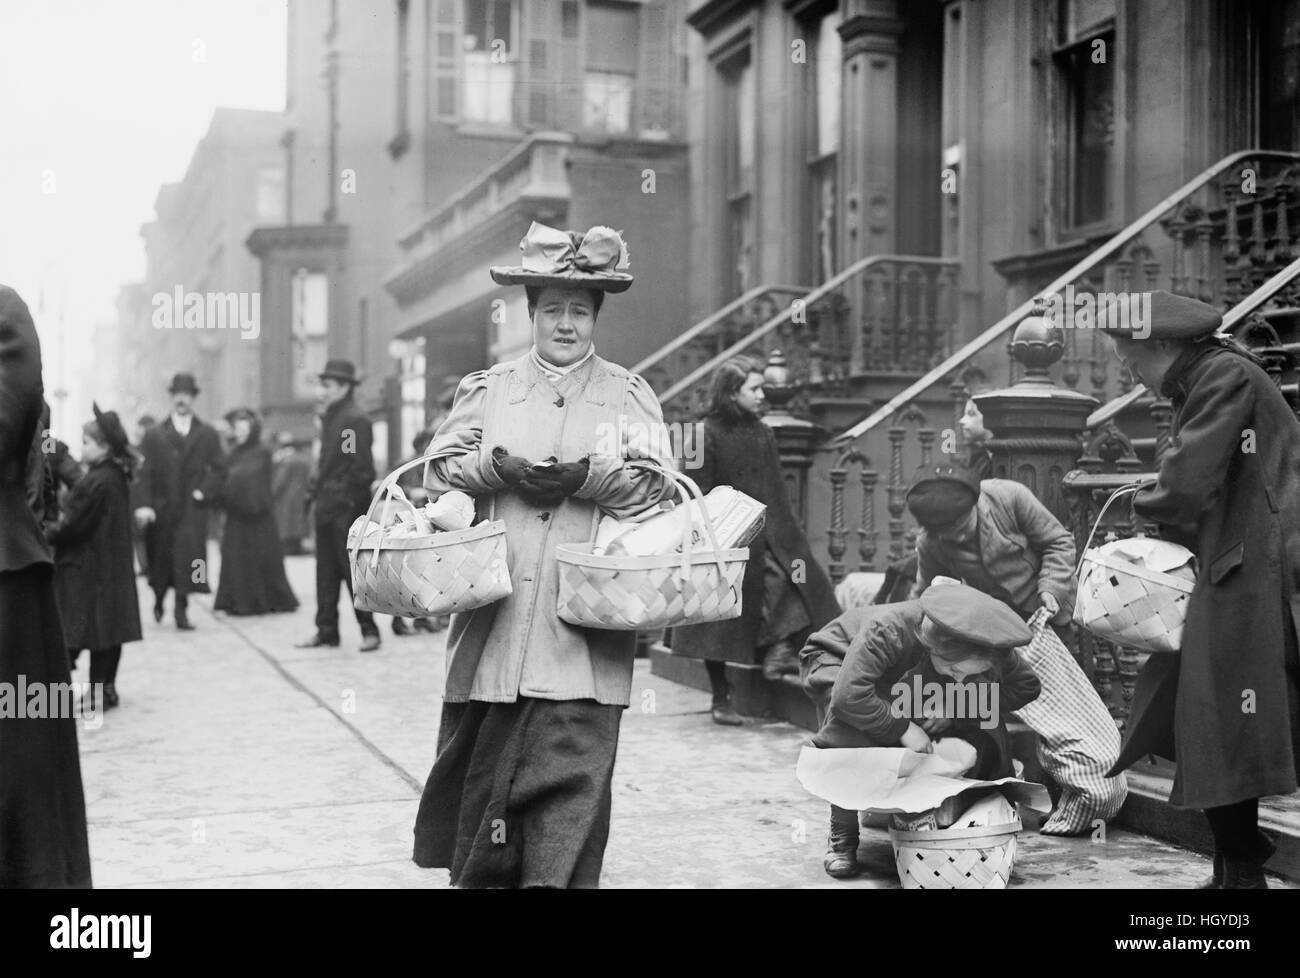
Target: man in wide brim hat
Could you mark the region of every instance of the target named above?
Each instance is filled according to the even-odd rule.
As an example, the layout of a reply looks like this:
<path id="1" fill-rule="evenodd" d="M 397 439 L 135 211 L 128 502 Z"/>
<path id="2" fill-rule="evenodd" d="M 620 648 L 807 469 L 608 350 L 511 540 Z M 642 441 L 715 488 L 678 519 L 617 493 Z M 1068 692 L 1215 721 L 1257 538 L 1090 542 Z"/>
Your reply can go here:
<path id="1" fill-rule="evenodd" d="M 464 887 L 597 886 L 609 829 L 611 783 L 621 717 L 630 700 L 635 633 L 575 627 L 557 618 L 559 571 L 555 547 L 589 541 L 594 518 L 603 513 L 619 519 L 644 511 L 671 493 L 671 483 L 656 472 L 624 466 L 627 459 L 649 456 L 630 445 L 604 448 L 601 432 L 662 428 L 662 408 L 646 381 L 595 354 L 596 323 L 605 294 L 628 289 L 627 250 L 616 230 L 600 225 L 580 234 L 533 223 L 521 242 L 522 265 L 490 269 L 497 284 L 525 286 L 534 345 L 528 353 L 462 379 L 452 408 L 427 449 L 424 483 L 432 498 L 454 489 L 478 497 L 479 513 L 486 516 L 489 497 L 506 533 L 512 594 L 489 606 L 453 615 L 437 758 L 425 786 L 416 823 L 414 859 L 419 866 L 450 868 L 452 884 Z M 502 812 L 511 825 L 524 826 L 506 847 L 492 842 L 492 824 Z"/>
<path id="2" fill-rule="evenodd" d="M 351 361 L 344 359 L 332 359 L 326 362 L 325 368 L 317 375 L 322 381 L 333 380 L 350 385 L 354 387 L 361 383 L 362 379 L 358 374 L 355 365 Z"/>
<path id="3" fill-rule="evenodd" d="M 168 388 L 168 393 L 172 394 L 181 393 L 186 393 L 195 398 L 200 392 L 193 374 L 182 372 L 175 374 Z"/>

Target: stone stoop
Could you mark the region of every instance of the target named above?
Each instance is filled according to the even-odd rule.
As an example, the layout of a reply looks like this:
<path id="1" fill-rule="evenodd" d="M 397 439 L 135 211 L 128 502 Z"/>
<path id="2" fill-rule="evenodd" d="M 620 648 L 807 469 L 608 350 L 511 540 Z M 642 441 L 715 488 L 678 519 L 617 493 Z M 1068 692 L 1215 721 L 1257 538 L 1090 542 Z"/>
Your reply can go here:
<path id="1" fill-rule="evenodd" d="M 1208 855 L 1213 853 L 1212 839 L 1206 819 L 1200 810 L 1176 808 L 1167 801 L 1173 782 L 1173 765 L 1167 762 L 1137 764 L 1127 772 L 1129 796 L 1117 819 L 1120 824 L 1135 831 Z M 1300 793 L 1261 799 L 1259 825 L 1274 836 L 1278 844 L 1278 851 L 1266 865 L 1266 871 L 1300 883 Z"/>

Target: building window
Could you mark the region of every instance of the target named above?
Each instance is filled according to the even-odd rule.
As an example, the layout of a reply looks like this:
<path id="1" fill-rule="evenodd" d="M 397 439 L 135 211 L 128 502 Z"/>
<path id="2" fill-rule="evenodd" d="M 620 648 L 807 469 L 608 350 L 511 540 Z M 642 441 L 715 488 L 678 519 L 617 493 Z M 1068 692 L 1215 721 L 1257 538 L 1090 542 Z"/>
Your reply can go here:
<path id="1" fill-rule="evenodd" d="M 256 214 L 259 223 L 283 222 L 288 224 L 285 211 L 285 174 L 281 168 L 262 168 L 258 174 L 256 196 Z"/>
<path id="2" fill-rule="evenodd" d="M 318 376 L 327 360 L 329 285 L 328 276 L 323 273 L 314 273 L 304 267 L 294 273 L 292 285 L 292 300 L 291 315 L 294 375 L 293 390 L 297 400 L 313 400 L 319 387 Z"/>
<path id="3" fill-rule="evenodd" d="M 1261 102 L 1260 121 L 1260 137 L 1257 143 L 1261 148 L 1293 151 L 1300 147 L 1300 4 L 1294 0 L 1278 3 L 1274 1 L 1264 6 L 1263 21 L 1260 93 Z"/>
<path id="4" fill-rule="evenodd" d="M 732 297 L 740 295 L 754 284 L 753 204 L 756 126 L 756 111 L 754 71 L 747 50 L 722 67 L 723 98 L 722 102 L 724 134 L 724 165 L 725 197 L 727 204 L 727 273 Z"/>
<path id="5" fill-rule="evenodd" d="M 1059 72 L 1060 118 L 1063 128 L 1063 178 L 1065 226 L 1071 229 L 1107 222 L 1113 214 L 1113 189 L 1115 181 L 1115 91 L 1114 78 L 1116 67 L 1115 0 L 1062 0 L 1058 20 L 1058 43 L 1054 58 Z"/>
<path id="6" fill-rule="evenodd" d="M 631 127 L 632 107 L 638 61 L 639 11 L 638 6 L 626 3 L 592 2 L 586 8 L 587 35 L 584 82 L 584 126 L 588 129 L 614 134 L 626 133 Z"/>
<path id="7" fill-rule="evenodd" d="M 513 121 L 513 105 L 517 64 L 514 4 L 509 0 L 464 0 L 464 31 L 462 37 L 464 76 L 462 116 L 467 120 L 498 125 L 510 125 Z"/>
<path id="8" fill-rule="evenodd" d="M 398 156 L 409 143 L 410 44 L 409 39 L 409 0 L 397 0 L 397 27 L 396 56 L 397 62 L 395 104 L 396 113 L 394 138 L 389 147 Z"/>

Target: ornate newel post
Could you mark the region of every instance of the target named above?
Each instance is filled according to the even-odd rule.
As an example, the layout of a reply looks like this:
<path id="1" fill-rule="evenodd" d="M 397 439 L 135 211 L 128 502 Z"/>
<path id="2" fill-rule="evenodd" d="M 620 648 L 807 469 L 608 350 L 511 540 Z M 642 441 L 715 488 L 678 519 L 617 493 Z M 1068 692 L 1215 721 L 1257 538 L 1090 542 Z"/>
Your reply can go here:
<path id="1" fill-rule="evenodd" d="M 765 380 L 763 390 L 770 409 L 762 420 L 773 430 L 781 460 L 783 478 L 787 487 L 794 513 L 803 527 L 807 525 L 806 505 L 808 472 L 814 458 L 814 447 L 824 433 L 820 426 L 793 416 L 788 407 L 792 399 L 800 392 L 801 385 L 794 381 L 784 355 L 778 350 L 772 350 L 763 373 Z"/>
<path id="2" fill-rule="evenodd" d="M 1075 467 L 1083 448 L 1081 438 L 1088 416 L 1100 403 L 1093 397 L 1057 385 L 1049 376 L 1049 368 L 1063 357 L 1064 347 L 1062 330 L 1044 316 L 1041 306 L 1017 326 L 1011 342 L 1011 354 L 1024 370 L 1021 377 L 1013 386 L 974 397 L 986 427 L 994 436 L 987 446 L 992 456 L 992 477 L 1018 481 L 1027 486 L 1067 527 L 1071 519 L 1068 504 L 1062 493 L 1062 478 Z"/>

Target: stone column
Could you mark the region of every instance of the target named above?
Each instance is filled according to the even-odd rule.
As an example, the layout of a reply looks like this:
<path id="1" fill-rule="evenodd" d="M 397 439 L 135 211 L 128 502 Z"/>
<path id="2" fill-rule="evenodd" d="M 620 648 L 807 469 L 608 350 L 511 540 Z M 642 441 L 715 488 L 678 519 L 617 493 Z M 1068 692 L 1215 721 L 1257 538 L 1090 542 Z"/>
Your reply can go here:
<path id="1" fill-rule="evenodd" d="M 897 183 L 898 113 L 898 39 L 904 28 L 896 0 L 847 0 L 839 32 L 843 41 L 842 130 L 838 179 L 841 202 L 840 254 L 842 268 L 867 255 L 895 252 L 895 199 Z"/>

